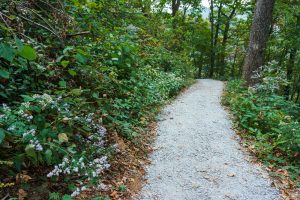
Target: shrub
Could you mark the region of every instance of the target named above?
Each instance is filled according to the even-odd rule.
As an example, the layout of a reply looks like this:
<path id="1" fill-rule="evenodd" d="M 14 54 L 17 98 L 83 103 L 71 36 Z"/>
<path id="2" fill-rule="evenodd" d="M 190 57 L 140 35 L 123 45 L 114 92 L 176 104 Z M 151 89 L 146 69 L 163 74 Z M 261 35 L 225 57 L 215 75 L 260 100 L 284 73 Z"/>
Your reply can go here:
<path id="1" fill-rule="evenodd" d="M 295 180 L 298 180 L 300 173 L 299 163 L 300 139 L 300 131 L 299 114 L 300 108 L 293 102 L 285 100 L 286 99 L 273 93 L 259 90 L 254 90 L 251 88 L 244 87 L 242 81 L 236 80 L 238 81 L 232 81 L 227 84 L 226 93 L 224 100 L 230 107 L 236 119 L 237 123 L 249 133 L 248 137 L 249 137 L 255 140 L 254 145 L 255 146 L 257 155 L 264 160 L 267 165 L 275 165 L 280 168 L 287 169 L 291 178 Z M 262 86 L 265 88 L 271 88 L 269 87 Z"/>

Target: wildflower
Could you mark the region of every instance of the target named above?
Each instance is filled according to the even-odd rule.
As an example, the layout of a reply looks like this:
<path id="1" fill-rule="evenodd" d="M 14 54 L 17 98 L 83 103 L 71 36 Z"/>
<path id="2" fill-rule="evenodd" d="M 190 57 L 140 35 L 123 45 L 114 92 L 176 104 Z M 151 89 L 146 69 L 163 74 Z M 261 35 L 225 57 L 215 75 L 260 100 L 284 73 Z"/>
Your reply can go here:
<path id="1" fill-rule="evenodd" d="M 70 195 L 73 197 L 74 197 L 80 194 L 80 189 L 79 188 L 75 188 L 77 189 Z"/>
<path id="2" fill-rule="evenodd" d="M 34 136 L 35 136 L 36 130 L 34 129 L 32 129 L 28 131 L 24 133 L 23 133 L 22 137 L 23 135 L 23 138 L 29 135 Z"/>
<path id="3" fill-rule="evenodd" d="M 14 125 L 12 125 L 6 130 L 10 131 L 14 131 L 16 128 L 16 126 Z"/>
<path id="4" fill-rule="evenodd" d="M 0 120 L 5 119 L 6 118 L 5 114 L 1 114 L 0 116 Z"/>
<path id="5" fill-rule="evenodd" d="M 11 112 L 11 109 L 6 105 L 8 104 L 3 103 L 2 105 L 4 113 L 5 112 Z"/>
<path id="6" fill-rule="evenodd" d="M 73 170 L 74 172 L 78 172 L 79 171 L 78 167 L 74 167 Z"/>
<path id="7" fill-rule="evenodd" d="M 107 191 L 108 189 L 107 185 L 103 184 L 105 183 L 100 183 L 97 187 L 97 189 L 103 191 Z"/>
<path id="8" fill-rule="evenodd" d="M 30 144 L 32 144 L 37 151 L 43 151 L 43 147 L 42 146 L 36 138 L 32 139 L 34 140 L 30 140 Z"/>
<path id="9" fill-rule="evenodd" d="M 23 107 L 28 108 L 30 107 L 30 102 L 25 102 L 21 103 L 21 106 L 25 106 Z"/>

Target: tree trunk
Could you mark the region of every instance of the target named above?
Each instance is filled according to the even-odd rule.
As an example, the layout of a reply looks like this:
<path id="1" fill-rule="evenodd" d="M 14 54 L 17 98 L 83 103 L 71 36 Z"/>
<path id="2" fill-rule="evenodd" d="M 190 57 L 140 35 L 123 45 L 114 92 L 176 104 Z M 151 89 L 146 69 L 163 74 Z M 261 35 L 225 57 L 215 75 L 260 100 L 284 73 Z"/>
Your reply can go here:
<path id="1" fill-rule="evenodd" d="M 253 19 L 250 35 L 250 40 L 247 53 L 243 67 L 243 77 L 248 85 L 254 85 L 256 82 L 256 80 L 252 79 L 253 72 L 263 65 L 264 57 L 264 52 L 268 38 L 271 24 L 272 20 L 272 14 L 275 0 L 257 0 L 256 4 L 254 20 Z"/>
<path id="2" fill-rule="evenodd" d="M 201 78 L 202 76 L 203 61 L 203 55 L 201 54 L 200 58 L 200 62 L 198 64 L 198 78 Z"/>
<path id="3" fill-rule="evenodd" d="M 172 16 L 174 17 L 178 11 L 180 6 L 180 1 L 182 0 L 172 0 Z"/>
<path id="4" fill-rule="evenodd" d="M 211 43 L 210 47 L 211 45 L 210 60 L 210 64 L 209 77 L 212 78 L 214 73 L 215 62 L 215 58 L 214 41 L 214 12 L 213 14 L 214 7 L 213 0 L 210 0 L 210 19 L 211 31 L 210 29 L 211 33 Z"/>
<path id="5" fill-rule="evenodd" d="M 151 0 L 141 0 L 141 6 L 143 7 L 141 7 L 143 15 L 146 17 L 148 17 L 150 15 L 151 9 Z"/>
<path id="6" fill-rule="evenodd" d="M 219 61 L 219 57 L 220 59 L 218 52 L 215 52 L 218 50 L 217 46 L 218 48 L 218 43 L 219 35 L 221 20 L 221 15 L 223 4 L 222 2 L 221 2 L 218 7 L 218 13 L 216 21 L 215 31 L 214 42 L 214 49 L 213 54 L 215 66 L 216 69 L 214 71 L 218 72 L 219 68 L 219 66 L 215 64 L 217 63 L 218 64 L 220 63 Z M 217 60 L 216 58 L 217 56 Z"/>
<path id="7" fill-rule="evenodd" d="M 239 47 L 236 46 L 234 54 L 232 66 L 231 71 L 231 77 L 234 78 L 235 76 L 235 68 L 236 62 L 237 52 L 237 48 Z"/>
<path id="8" fill-rule="evenodd" d="M 292 79 L 293 67 L 294 69 L 295 60 L 297 51 L 294 47 L 294 49 L 292 49 L 289 56 L 289 60 L 287 66 L 287 81 L 289 81 L 289 83 Z M 291 85 L 290 84 L 285 87 L 285 94 L 286 100 L 289 100 L 290 93 L 290 89 Z"/>
<path id="9" fill-rule="evenodd" d="M 232 10 L 229 16 L 225 16 L 227 17 L 227 22 L 226 20 L 225 27 L 223 36 L 222 45 L 222 49 L 220 57 L 220 71 L 219 75 L 222 76 L 224 76 L 225 72 L 225 66 L 226 68 L 225 59 L 225 55 L 227 43 L 229 30 L 230 28 L 230 24 L 232 19 L 235 15 L 236 11 L 238 5 L 236 4 L 238 3 L 237 0 L 235 0 L 234 5 L 235 5 Z"/>

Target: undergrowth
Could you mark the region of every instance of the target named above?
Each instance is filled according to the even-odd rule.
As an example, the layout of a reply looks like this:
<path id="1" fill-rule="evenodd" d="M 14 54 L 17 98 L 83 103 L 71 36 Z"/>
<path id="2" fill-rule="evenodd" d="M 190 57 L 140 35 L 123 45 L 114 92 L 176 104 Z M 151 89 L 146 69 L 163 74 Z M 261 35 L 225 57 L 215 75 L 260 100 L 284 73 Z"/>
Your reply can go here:
<path id="1" fill-rule="evenodd" d="M 240 80 L 229 81 L 226 87 L 226 91 L 223 100 L 224 104 L 229 106 L 237 124 L 241 129 L 246 131 L 246 134 L 240 134 L 248 143 L 248 145 L 253 147 L 257 157 L 262 160 L 265 165 L 278 172 L 283 170 L 287 173 L 273 173 L 273 175 L 286 177 L 283 176 L 287 176 L 294 181 L 299 188 L 300 182 L 300 122 L 299 124 L 300 116 L 300 107 L 291 101 L 287 101 L 284 97 L 278 94 L 281 86 L 269 87 L 271 83 L 274 86 L 269 75 L 269 79 L 265 78 L 262 83 L 254 87 L 249 87 L 244 86 L 244 82 Z M 274 83 L 280 83 L 277 77 Z"/>
<path id="2" fill-rule="evenodd" d="M 171 34 L 167 27 L 172 25 L 166 24 L 163 32 L 151 35 L 151 23 L 165 23 L 158 18 L 150 20 L 141 14 L 135 14 L 136 8 L 128 8 L 126 2 L 110 1 L 67 1 L 63 3 L 59 1 L 23 1 L 4 1 L 1 5 L 1 16 L 5 23 L 0 23 L 0 95 L 1 99 L 0 116 L 0 190 L 0 195 L 4 196 L 34 199 L 72 199 L 86 191 L 106 191 L 106 185 L 102 183 L 101 176 L 110 166 L 110 162 L 119 150 L 113 141 L 107 142 L 108 135 L 115 132 L 127 139 L 139 137 L 138 129 L 145 129 L 153 116 L 164 102 L 176 94 L 184 87 L 190 84 L 194 74 L 194 69 L 188 56 L 188 52 L 169 50 L 165 44 L 163 33 Z"/>

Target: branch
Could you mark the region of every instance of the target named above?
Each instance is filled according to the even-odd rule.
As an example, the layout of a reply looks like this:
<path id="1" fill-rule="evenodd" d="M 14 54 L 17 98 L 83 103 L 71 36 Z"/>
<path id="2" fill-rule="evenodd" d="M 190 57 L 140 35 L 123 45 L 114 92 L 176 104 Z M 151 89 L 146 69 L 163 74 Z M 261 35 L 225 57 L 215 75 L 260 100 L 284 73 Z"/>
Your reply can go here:
<path id="1" fill-rule="evenodd" d="M 81 35 L 86 35 L 90 34 L 90 31 L 85 31 L 76 33 L 68 34 L 65 36 L 68 38 Z"/>
<path id="2" fill-rule="evenodd" d="M 33 24 L 42 28 L 46 30 L 47 30 L 53 34 L 62 41 L 63 41 L 60 35 L 55 32 L 51 29 L 43 25 L 33 21 L 32 20 L 20 15 L 16 15 L 19 17 L 29 22 L 33 23 Z"/>

